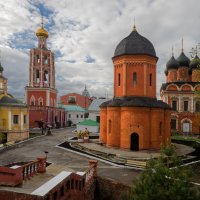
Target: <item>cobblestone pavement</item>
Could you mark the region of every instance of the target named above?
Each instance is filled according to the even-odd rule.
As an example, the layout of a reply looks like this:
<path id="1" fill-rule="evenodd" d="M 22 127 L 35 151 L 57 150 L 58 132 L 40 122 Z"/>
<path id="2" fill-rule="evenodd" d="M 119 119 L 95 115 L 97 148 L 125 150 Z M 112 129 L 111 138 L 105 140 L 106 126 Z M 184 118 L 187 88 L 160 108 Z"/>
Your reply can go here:
<path id="1" fill-rule="evenodd" d="M 48 162 L 49 162 L 55 165 L 58 165 L 69 168 L 69 171 L 75 170 L 76 171 L 84 171 L 88 166 L 88 162 L 90 159 L 86 157 L 64 150 L 57 147 L 56 146 L 64 141 L 66 137 L 71 137 L 75 135 L 72 132 L 73 128 L 68 128 L 64 129 L 53 130 L 51 136 L 44 136 L 38 137 L 11 148 L 4 151 L 0 152 L 0 165 L 3 165 L 14 162 L 23 161 L 35 160 L 37 156 L 45 155 L 44 151 L 48 151 Z M 141 172 L 137 170 L 117 167 L 98 161 L 98 175 L 104 177 L 114 180 L 119 181 L 125 184 L 131 185 L 132 181 L 135 177 L 138 177 Z"/>

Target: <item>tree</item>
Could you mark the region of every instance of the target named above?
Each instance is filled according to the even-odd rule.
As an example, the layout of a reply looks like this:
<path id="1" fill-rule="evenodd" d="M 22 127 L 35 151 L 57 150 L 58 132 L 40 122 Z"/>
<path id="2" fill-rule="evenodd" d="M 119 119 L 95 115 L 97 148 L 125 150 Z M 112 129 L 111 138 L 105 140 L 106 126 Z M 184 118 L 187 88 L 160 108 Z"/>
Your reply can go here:
<path id="1" fill-rule="evenodd" d="M 161 155 L 159 159 L 152 159 L 148 164 L 147 168 L 138 180 L 134 181 L 130 193 L 123 194 L 121 199 L 124 200 L 184 200 L 199 200 L 200 198 L 199 192 L 197 188 L 191 183 L 192 173 L 190 169 L 185 167 L 181 167 L 181 162 L 175 154 L 174 147 L 170 145 L 166 145 L 168 146 L 162 148 Z M 170 169 L 168 165 L 172 164 L 176 166 Z"/>

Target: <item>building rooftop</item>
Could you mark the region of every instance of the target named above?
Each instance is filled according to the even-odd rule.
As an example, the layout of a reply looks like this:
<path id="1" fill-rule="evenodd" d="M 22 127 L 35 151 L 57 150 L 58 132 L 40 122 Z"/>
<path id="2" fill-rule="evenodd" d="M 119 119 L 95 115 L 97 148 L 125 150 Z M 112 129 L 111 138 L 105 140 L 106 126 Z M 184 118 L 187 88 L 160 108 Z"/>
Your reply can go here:
<path id="1" fill-rule="evenodd" d="M 84 110 L 82 107 L 75 105 L 60 105 L 61 108 L 64 108 L 65 111 L 78 112 L 85 112 L 85 108 Z"/>
<path id="2" fill-rule="evenodd" d="M 99 126 L 99 123 L 95 121 L 88 119 L 90 120 L 85 120 L 77 124 L 80 125 L 93 126 Z"/>
<path id="3" fill-rule="evenodd" d="M 100 111 L 100 105 L 105 102 L 111 99 L 95 99 L 95 101 L 94 99 L 88 109 L 88 111 Z"/>

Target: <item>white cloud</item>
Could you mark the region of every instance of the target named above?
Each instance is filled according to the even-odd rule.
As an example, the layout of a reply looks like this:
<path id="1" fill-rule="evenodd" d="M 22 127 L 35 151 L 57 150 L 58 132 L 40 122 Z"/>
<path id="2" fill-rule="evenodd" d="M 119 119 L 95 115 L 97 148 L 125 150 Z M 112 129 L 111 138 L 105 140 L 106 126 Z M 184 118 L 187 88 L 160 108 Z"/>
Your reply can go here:
<path id="1" fill-rule="evenodd" d="M 157 55 L 159 59 L 157 67 L 157 93 L 159 96 L 159 90 L 162 82 L 165 82 L 164 68 L 167 61 L 171 55 L 171 47 L 174 46 L 175 58 L 180 54 L 181 44 L 181 38 L 184 37 L 184 48 L 187 55 L 191 48 L 199 42 L 199 32 L 198 28 L 200 24 L 199 17 L 199 8 L 200 2 L 197 0 L 176 0 L 172 1 L 158 0 L 136 0 L 132 1 L 120 0 L 75 0 L 62 0 L 58 1 L 50 0 L 39 0 L 35 1 L 19 0 L 8 0 L 4 2 L 0 2 L 0 27 L 0 43 L 3 54 L 3 63 L 5 66 L 5 72 L 9 80 L 10 92 L 18 95 L 23 94 L 24 87 L 28 82 L 28 67 L 29 61 L 27 53 L 28 48 L 18 44 L 21 42 L 29 43 L 29 48 L 33 48 L 36 44 L 34 39 L 34 32 L 38 26 L 40 21 L 40 16 L 38 4 L 43 4 L 43 7 L 51 10 L 51 13 L 45 19 L 45 26 L 50 26 L 49 31 L 48 47 L 54 51 L 61 54 L 56 59 L 56 67 L 57 87 L 60 94 L 71 92 L 77 92 L 81 93 L 86 83 L 91 95 L 104 96 L 107 92 L 111 97 L 113 93 L 113 66 L 111 58 L 118 43 L 131 32 L 134 16 L 136 17 L 136 23 L 138 32 L 150 40 L 154 45 Z M 86 63 L 84 62 L 88 56 L 95 59 L 95 63 Z M 15 69 L 22 72 L 24 76 L 15 76 L 16 71 L 10 69 Z M 10 55 L 15 62 L 10 62 Z M 15 46 L 14 50 L 6 48 Z M 24 34 L 30 34 L 25 39 Z M 21 38 L 16 34 L 22 34 Z"/>

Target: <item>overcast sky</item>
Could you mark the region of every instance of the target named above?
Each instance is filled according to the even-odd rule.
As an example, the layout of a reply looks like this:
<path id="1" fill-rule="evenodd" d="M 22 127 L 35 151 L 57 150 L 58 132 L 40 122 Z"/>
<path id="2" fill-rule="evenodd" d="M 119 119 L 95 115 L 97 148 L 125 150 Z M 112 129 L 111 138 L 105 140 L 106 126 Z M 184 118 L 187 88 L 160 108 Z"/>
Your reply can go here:
<path id="1" fill-rule="evenodd" d="M 72 92 L 82 93 L 86 84 L 91 95 L 99 97 L 107 95 L 113 97 L 113 65 L 111 59 L 118 43 L 132 31 L 135 15 L 137 31 L 152 42 L 159 58 L 157 65 L 157 94 L 158 98 L 161 84 L 165 81 L 164 71 L 166 63 L 171 56 L 171 49 L 174 45 L 175 58 L 179 56 L 181 49 L 181 39 L 184 38 L 184 52 L 190 58 L 190 49 L 200 42 L 200 0 L 4 0 L 0 0 L 0 39 L 1 61 L 4 68 L 4 74 L 8 79 L 9 92 L 17 97 L 23 97 L 24 93 L 24 88 L 28 82 L 29 56 L 29 50 L 37 46 L 37 38 L 35 34 L 36 29 L 40 26 L 41 20 L 41 12 L 44 16 L 44 24 L 46 29 L 49 33 L 48 46 L 55 54 L 56 78 L 56 85 L 60 95 Z"/>

